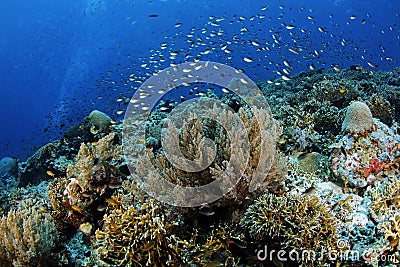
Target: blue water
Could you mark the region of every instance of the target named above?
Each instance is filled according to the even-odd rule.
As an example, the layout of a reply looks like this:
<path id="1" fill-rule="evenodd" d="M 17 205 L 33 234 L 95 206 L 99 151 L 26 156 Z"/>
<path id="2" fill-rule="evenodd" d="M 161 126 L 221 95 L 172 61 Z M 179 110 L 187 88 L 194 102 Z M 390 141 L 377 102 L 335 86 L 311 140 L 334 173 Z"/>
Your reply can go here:
<path id="1" fill-rule="evenodd" d="M 115 119 L 123 118 L 115 113 L 126 107 L 115 99 L 119 97 L 131 97 L 137 87 L 153 72 L 168 67 L 172 63 L 179 63 L 196 59 L 217 61 L 245 71 L 248 76 L 256 81 L 279 77 L 275 71 L 284 69 L 283 59 L 289 62 L 292 76 L 301 71 L 308 70 L 310 65 L 327 69 L 334 67 L 344 68 L 358 64 L 369 70 L 388 70 L 399 66 L 400 54 L 400 2 L 392 0 L 368 1 L 353 0 L 321 1 L 264 1 L 248 0 L 244 1 L 220 0 L 216 1 L 170 0 L 162 1 L 86 0 L 63 1 L 37 0 L 1 0 L 0 5 L 0 111 L 2 115 L 2 124 L 0 134 L 0 157 L 11 156 L 24 159 L 32 153 L 35 147 L 56 139 L 72 124 L 79 123 L 94 109 L 102 110 Z M 226 53 L 221 49 L 225 44 L 232 53 Z M 174 59 L 170 58 L 170 51 L 179 53 Z M 251 57 L 253 62 L 244 62 L 243 57 Z M 135 81 L 127 82 L 132 73 Z M 286 25 L 293 25 L 294 29 L 287 29 Z M 294 49 L 298 55 L 288 50 Z"/>

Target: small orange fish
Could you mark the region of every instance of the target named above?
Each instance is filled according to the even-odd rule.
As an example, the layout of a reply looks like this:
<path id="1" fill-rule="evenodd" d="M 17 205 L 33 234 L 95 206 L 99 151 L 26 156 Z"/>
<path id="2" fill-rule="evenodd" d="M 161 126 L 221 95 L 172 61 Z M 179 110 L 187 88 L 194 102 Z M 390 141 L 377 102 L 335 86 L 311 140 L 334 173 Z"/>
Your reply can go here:
<path id="1" fill-rule="evenodd" d="M 46 174 L 52 177 L 56 176 L 55 175 L 52 171 L 49 170 L 45 173 L 48 173 Z"/>

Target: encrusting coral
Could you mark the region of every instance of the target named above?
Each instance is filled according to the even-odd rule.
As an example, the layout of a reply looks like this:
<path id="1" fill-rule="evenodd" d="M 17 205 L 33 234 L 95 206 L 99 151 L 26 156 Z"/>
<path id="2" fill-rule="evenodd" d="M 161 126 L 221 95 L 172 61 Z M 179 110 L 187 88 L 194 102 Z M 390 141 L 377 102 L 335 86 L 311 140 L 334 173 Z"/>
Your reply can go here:
<path id="1" fill-rule="evenodd" d="M 374 125 L 373 129 L 362 134 L 345 134 L 333 147 L 329 162 L 332 173 L 332 178 L 343 182 L 345 187 L 354 188 L 363 188 L 374 183 L 385 176 L 395 173 L 398 165 L 398 159 L 400 155 L 400 136 L 396 132 L 396 128 L 390 128 L 378 120 L 374 120 Z"/>

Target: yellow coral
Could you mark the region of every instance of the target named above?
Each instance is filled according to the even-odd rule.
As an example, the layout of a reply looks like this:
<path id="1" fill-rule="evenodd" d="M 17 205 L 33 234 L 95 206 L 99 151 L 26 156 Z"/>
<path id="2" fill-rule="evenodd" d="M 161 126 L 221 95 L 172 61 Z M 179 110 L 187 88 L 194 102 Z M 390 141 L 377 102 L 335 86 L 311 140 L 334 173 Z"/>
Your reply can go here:
<path id="1" fill-rule="evenodd" d="M 152 200 L 144 204 L 138 209 L 133 206 L 124 206 L 118 197 L 109 201 L 112 207 L 112 211 L 108 214 L 104 215 L 104 223 L 103 230 L 96 230 L 97 248 L 97 252 L 103 262 L 114 265 L 123 266 L 177 266 L 183 262 L 179 255 L 179 248 L 181 241 L 174 235 L 172 230 L 177 224 L 177 222 L 168 222 L 158 205 Z"/>

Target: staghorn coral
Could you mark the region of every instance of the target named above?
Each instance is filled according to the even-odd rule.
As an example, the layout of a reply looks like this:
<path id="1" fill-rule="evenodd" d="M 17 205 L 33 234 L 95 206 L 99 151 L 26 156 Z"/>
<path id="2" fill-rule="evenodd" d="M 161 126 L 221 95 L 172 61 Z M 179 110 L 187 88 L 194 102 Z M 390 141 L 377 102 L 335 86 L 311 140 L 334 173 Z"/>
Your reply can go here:
<path id="1" fill-rule="evenodd" d="M 187 262 L 190 266 L 206 266 L 218 263 L 222 266 L 238 266 L 239 262 L 247 250 L 248 245 L 246 243 L 244 234 L 236 227 L 230 224 L 219 224 L 214 228 L 205 236 L 202 238 L 206 241 L 201 242 L 197 239 L 201 239 L 196 231 L 191 241 L 185 244 L 185 248 L 182 252 Z"/>
<path id="2" fill-rule="evenodd" d="M 19 208 L 8 212 L 7 216 L 2 216 L 0 220 L 0 232 L 2 237 L 0 240 L 0 262 L 1 266 L 55 266 L 53 261 L 57 259 L 57 254 L 55 250 L 58 244 L 59 238 L 59 234 L 55 226 L 54 220 L 42 205 L 32 199 L 28 199 L 20 203 Z"/>
<path id="3" fill-rule="evenodd" d="M 271 194 L 266 194 L 257 199 L 246 211 L 244 216 L 241 221 L 240 224 L 254 240 L 259 240 L 262 245 L 268 244 L 267 242 L 278 241 L 283 248 L 288 249 L 293 249 L 298 251 L 311 250 L 320 253 L 324 250 L 325 254 L 328 250 L 336 248 L 337 235 L 336 222 L 335 218 L 319 200 L 314 196 L 278 196 Z M 327 255 L 318 255 L 322 257 Z"/>
<path id="4" fill-rule="evenodd" d="M 96 230 L 96 241 L 97 253 L 101 260 L 98 264 L 110 264 L 113 266 L 178 266 L 182 264 L 183 260 L 180 256 L 180 247 L 184 242 L 173 234 L 173 230 L 178 224 L 178 222 L 168 220 L 160 207 L 152 199 L 147 203 L 143 203 L 139 209 L 134 206 L 125 206 L 121 201 L 119 197 L 113 197 L 110 203 L 111 211 L 104 216 L 104 224 L 102 230 Z"/>
<path id="5" fill-rule="evenodd" d="M 339 79 L 332 77 L 327 78 L 325 76 L 322 81 L 316 82 L 313 86 L 314 90 L 312 94 L 317 100 L 322 102 L 327 101 L 331 102 L 335 106 L 340 108 L 344 106 L 349 102 L 349 98 L 356 98 L 358 94 L 357 90 L 355 88 L 355 82 L 350 82 L 346 79 Z"/>
<path id="6" fill-rule="evenodd" d="M 117 167 L 119 163 L 120 146 L 114 144 L 115 133 L 111 133 L 96 143 L 86 144 L 82 143 L 75 164 L 67 166 L 67 178 L 57 178 L 49 184 L 48 191 L 48 196 L 52 204 L 54 215 L 59 221 L 61 228 L 65 228 L 65 222 L 72 225 L 78 229 L 82 224 L 93 220 L 97 217 L 101 217 L 103 209 L 98 207 L 105 204 L 105 199 L 111 196 L 115 189 L 121 185 L 124 176 Z"/>
<path id="7" fill-rule="evenodd" d="M 388 241 L 389 242 L 387 245 L 387 249 L 393 250 L 397 250 L 400 248 L 398 247 L 400 240 L 400 213 L 396 213 L 386 221 L 383 225 L 382 230 L 383 230 L 385 235 L 384 237 L 384 241 Z"/>
<path id="8" fill-rule="evenodd" d="M 230 224 L 220 224 L 208 230 L 200 236 L 197 230 L 182 231 L 182 225 L 172 212 L 153 199 L 149 199 L 145 202 L 127 206 L 122 200 L 123 196 L 119 195 L 110 199 L 109 211 L 104 216 L 103 228 L 96 231 L 95 250 L 94 254 L 100 258 L 94 261 L 100 266 L 187 266 L 204 266 L 208 264 L 223 263 L 227 266 L 235 266 L 240 259 L 238 251 L 243 253 L 248 247 L 244 239 L 244 234 L 239 232 L 237 228 Z"/>
<path id="9" fill-rule="evenodd" d="M 367 197 L 372 201 L 370 206 L 375 214 L 375 218 L 381 218 L 378 220 L 382 220 L 393 215 L 396 211 L 400 209 L 400 202 L 398 201 L 400 197 L 400 181 L 393 174 L 391 176 L 378 181 L 366 189 L 365 196 Z"/>

